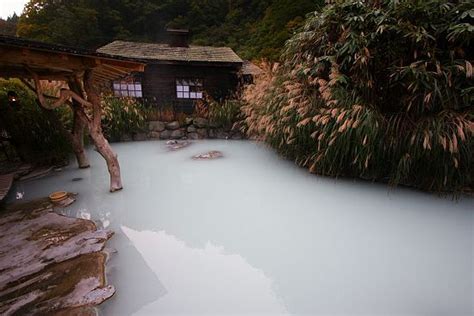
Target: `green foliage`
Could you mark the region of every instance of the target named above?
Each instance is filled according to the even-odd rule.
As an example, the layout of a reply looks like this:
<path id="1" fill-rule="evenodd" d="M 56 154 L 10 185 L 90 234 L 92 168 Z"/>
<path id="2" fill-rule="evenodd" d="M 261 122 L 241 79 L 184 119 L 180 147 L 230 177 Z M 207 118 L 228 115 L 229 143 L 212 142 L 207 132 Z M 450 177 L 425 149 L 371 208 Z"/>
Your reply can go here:
<path id="1" fill-rule="evenodd" d="M 58 120 L 65 115 L 59 110 L 52 111 L 44 110 L 37 105 L 35 96 L 18 80 L 6 80 L 0 79 L 0 91 L 1 123 L 2 126 L 17 144 L 18 154 L 23 156 L 26 161 L 38 164 L 48 164 L 61 163 L 66 160 L 71 150 L 69 142 L 66 135 L 58 127 Z M 14 111 L 8 104 L 8 91 L 13 91 L 17 93 L 20 106 Z"/>
<path id="2" fill-rule="evenodd" d="M 132 98 L 119 98 L 111 96 L 104 96 L 102 100 L 103 113 L 102 116 L 102 125 L 103 131 L 107 138 L 114 141 L 119 141 L 123 135 L 132 135 L 143 131 L 145 127 L 145 110 L 143 105 Z"/>
<path id="3" fill-rule="evenodd" d="M 214 101 L 210 101 L 208 105 L 209 107 L 208 112 L 209 121 L 217 126 L 222 127 L 229 129 L 240 119 L 240 113 L 241 101 L 237 100 L 226 100 L 220 103 Z"/>
<path id="4" fill-rule="evenodd" d="M 250 133 L 256 133 L 285 155 L 313 172 L 331 176 L 353 176 L 408 185 L 435 191 L 461 191 L 474 186 L 474 86 L 472 41 L 474 37 L 473 16 L 474 5 L 471 1 L 420 0 L 416 1 L 386 1 L 377 4 L 361 1 L 339 1 L 310 16 L 302 30 L 287 43 L 283 64 L 280 69 L 264 78 L 268 84 L 258 83 L 247 92 L 248 105 L 244 108 Z"/>
<path id="5" fill-rule="evenodd" d="M 189 28 L 192 32 L 192 42 L 199 45 L 222 46 L 230 46 L 245 58 L 277 58 L 284 43 L 291 35 L 294 29 L 300 26 L 306 14 L 322 5 L 324 0 L 160 0 L 140 0 L 136 1 L 122 0 L 113 1 L 109 0 L 100 1 L 92 0 L 29 0 L 18 26 L 18 35 L 25 37 L 49 42 L 94 48 L 117 39 L 140 41 L 164 41 L 166 27 Z"/>

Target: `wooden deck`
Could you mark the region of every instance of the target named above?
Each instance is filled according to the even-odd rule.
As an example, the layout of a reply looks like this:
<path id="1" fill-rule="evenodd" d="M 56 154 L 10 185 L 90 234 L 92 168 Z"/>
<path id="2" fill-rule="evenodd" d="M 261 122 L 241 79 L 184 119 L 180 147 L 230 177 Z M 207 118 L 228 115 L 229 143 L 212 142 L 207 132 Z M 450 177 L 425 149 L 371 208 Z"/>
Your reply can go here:
<path id="1" fill-rule="evenodd" d="M 11 186 L 12 186 L 14 174 L 7 174 L 3 175 L 0 175 L 0 201 L 4 201 L 3 200 L 7 195 L 10 190 Z"/>

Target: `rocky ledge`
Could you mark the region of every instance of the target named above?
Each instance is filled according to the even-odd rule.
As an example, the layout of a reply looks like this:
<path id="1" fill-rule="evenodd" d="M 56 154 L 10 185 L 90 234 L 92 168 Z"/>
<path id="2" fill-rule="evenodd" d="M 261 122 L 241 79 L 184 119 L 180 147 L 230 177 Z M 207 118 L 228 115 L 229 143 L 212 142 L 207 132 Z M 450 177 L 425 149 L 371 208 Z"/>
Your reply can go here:
<path id="1" fill-rule="evenodd" d="M 105 272 L 106 252 L 104 248 L 107 241 L 112 235 L 112 231 L 98 230 L 94 223 L 88 220 L 67 217 L 57 214 L 49 200 L 44 199 L 19 205 L 8 206 L 0 214 L 0 315 L 95 315 L 94 307 L 114 295 L 114 286 L 106 285 Z"/>

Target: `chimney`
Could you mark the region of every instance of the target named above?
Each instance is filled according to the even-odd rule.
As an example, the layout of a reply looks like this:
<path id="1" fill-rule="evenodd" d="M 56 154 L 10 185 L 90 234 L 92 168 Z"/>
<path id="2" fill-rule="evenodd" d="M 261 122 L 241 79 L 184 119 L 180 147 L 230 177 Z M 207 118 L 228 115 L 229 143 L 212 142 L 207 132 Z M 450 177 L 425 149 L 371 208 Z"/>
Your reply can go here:
<path id="1" fill-rule="evenodd" d="M 168 43 L 171 47 L 189 47 L 188 41 L 189 39 L 189 30 L 183 29 L 167 29 L 167 33 Z"/>

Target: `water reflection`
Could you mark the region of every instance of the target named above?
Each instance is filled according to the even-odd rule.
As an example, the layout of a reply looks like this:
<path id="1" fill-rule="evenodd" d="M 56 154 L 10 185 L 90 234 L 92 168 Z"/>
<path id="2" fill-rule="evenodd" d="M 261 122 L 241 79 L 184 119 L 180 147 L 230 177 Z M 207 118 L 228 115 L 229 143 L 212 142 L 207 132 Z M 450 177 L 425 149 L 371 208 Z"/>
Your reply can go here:
<path id="1" fill-rule="evenodd" d="M 249 265 L 244 258 L 236 254 L 227 254 L 223 248 L 215 246 L 209 241 L 203 249 L 190 248 L 182 241 L 164 231 L 157 232 L 147 231 L 137 231 L 122 225 L 122 230 L 144 259 L 148 266 L 156 275 L 164 286 L 166 293 L 156 301 L 145 306 L 136 313 L 136 315 L 179 314 L 256 315 L 284 315 L 288 314 L 283 302 L 278 299 L 274 290 L 272 280 L 265 276 L 263 272 Z"/>

